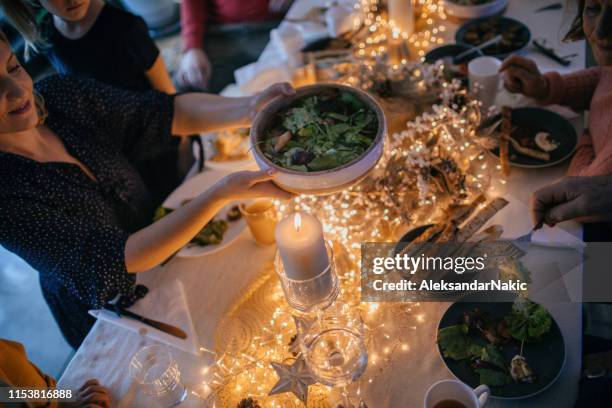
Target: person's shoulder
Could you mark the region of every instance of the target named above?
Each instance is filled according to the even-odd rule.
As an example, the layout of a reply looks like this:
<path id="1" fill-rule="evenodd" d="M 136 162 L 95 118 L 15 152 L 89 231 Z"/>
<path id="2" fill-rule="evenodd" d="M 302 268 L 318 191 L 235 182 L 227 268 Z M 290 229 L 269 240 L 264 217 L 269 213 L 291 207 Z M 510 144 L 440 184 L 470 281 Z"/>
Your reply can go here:
<path id="1" fill-rule="evenodd" d="M 46 109 L 49 114 L 54 114 L 67 109 L 74 115 L 90 100 L 95 99 L 97 94 L 106 93 L 108 86 L 88 77 L 83 76 L 60 74 L 54 74 L 37 81 L 34 85 L 35 90 L 41 95 Z"/>
<path id="2" fill-rule="evenodd" d="M 34 85 L 35 90 L 43 95 L 48 94 L 56 94 L 54 93 L 64 94 L 73 91 L 75 87 L 83 86 L 84 82 L 91 81 L 87 79 L 71 75 L 61 74 L 53 74 L 37 81 Z"/>

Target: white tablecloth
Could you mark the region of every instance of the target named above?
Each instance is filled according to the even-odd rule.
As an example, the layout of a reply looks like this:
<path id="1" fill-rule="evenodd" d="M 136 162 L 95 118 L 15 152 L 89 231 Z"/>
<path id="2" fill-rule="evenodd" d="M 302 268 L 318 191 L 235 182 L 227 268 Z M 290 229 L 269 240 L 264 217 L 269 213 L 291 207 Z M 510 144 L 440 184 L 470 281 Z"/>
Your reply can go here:
<path id="1" fill-rule="evenodd" d="M 151 287 L 162 285 L 173 279 L 178 279 L 183 283 L 195 328 L 204 347 L 213 348 L 215 326 L 234 301 L 259 274 L 265 264 L 272 261 L 274 247 L 263 248 L 257 246 L 246 229 L 238 240 L 224 250 L 201 259 L 174 259 L 165 266 L 156 268 L 139 276 L 139 281 Z M 128 375 L 128 361 L 133 354 L 150 340 L 107 323 L 97 322 L 69 365 L 59 382 L 61 388 L 78 388 L 86 378 L 95 377 L 110 388 L 116 407 L 150 407 L 156 404 L 144 396 Z M 425 391 L 436 380 L 453 377 L 442 363 L 434 342 L 438 320 L 448 305 L 443 303 L 430 303 L 425 306 L 429 317 L 411 336 L 410 351 L 384 372 L 365 390 L 364 397 L 370 407 L 421 407 Z M 571 407 L 576 396 L 580 366 L 581 344 L 581 305 L 577 303 L 556 303 L 547 306 L 560 326 L 566 343 L 566 365 L 558 381 L 546 391 L 534 398 L 518 401 L 491 401 L 488 407 Z M 533 15 L 531 9 L 548 4 L 551 0 L 511 0 L 507 13 L 527 23 L 535 38 L 544 38 L 562 54 L 578 53 L 571 66 L 564 69 L 547 59 L 528 51 L 528 57 L 534 57 L 543 71 L 554 69 L 564 71 L 578 69 L 584 67 L 584 44 L 558 45 L 563 31 L 560 27 L 562 21 L 569 22 L 571 15 L 558 11 Z M 530 192 L 562 176 L 564 172 L 564 165 L 544 170 L 514 170 L 507 184 L 498 186 L 497 193 L 511 198 L 510 205 L 496 216 L 493 222 L 503 224 L 508 238 L 525 234 L 531 227 L 526 208 Z M 210 356 L 206 354 L 201 358 L 176 350 L 174 355 L 180 365 L 183 379 L 187 385 L 198 391 L 202 390 L 202 382 L 207 376 L 204 369 L 211 363 Z M 289 15 L 298 17 L 314 4 L 324 4 L 325 1 L 297 0 Z M 562 227 L 579 237 L 581 232 L 578 224 L 566 223 Z M 277 57 L 272 47 L 268 47 L 260 59 L 269 61 Z M 580 278 L 572 283 L 580 286 Z"/>

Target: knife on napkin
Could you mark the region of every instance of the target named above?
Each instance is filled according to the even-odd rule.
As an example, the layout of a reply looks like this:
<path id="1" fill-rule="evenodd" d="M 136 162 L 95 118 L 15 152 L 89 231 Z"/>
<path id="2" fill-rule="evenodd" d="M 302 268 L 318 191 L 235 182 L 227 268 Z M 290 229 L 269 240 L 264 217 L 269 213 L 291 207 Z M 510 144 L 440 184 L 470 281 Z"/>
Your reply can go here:
<path id="1" fill-rule="evenodd" d="M 176 337 L 183 339 L 187 339 L 187 334 L 181 329 L 166 323 L 161 322 L 151 319 L 145 317 L 130 311 L 117 305 L 108 304 L 104 306 L 104 310 L 105 309 L 115 313 L 120 317 L 125 317 L 133 319 L 155 328 L 161 331 Z"/>

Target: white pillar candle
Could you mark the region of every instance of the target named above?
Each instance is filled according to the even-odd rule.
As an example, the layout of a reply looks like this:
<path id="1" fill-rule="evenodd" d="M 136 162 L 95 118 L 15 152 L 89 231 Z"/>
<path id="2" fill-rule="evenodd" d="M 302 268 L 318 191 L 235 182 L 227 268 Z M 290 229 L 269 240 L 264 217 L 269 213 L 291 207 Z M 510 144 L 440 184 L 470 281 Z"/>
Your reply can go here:
<path id="1" fill-rule="evenodd" d="M 281 220 L 276 227 L 275 234 L 276 241 L 287 277 L 294 280 L 306 280 L 315 277 L 325 270 L 329 265 L 329 261 L 324 239 L 322 225 L 316 217 L 309 214 L 300 213 L 296 213 Z"/>
<path id="2" fill-rule="evenodd" d="M 388 0 L 388 17 L 393 27 L 408 35 L 412 34 L 414 30 L 414 11 L 413 0 Z"/>

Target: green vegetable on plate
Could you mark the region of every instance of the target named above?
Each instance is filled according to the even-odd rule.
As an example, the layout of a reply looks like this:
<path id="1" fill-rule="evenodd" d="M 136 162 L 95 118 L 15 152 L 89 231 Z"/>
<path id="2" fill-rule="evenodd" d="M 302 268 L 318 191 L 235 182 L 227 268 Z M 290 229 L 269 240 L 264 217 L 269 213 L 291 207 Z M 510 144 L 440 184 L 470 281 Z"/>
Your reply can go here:
<path id="1" fill-rule="evenodd" d="M 217 220 L 213 219 L 206 224 L 200 232 L 189 242 L 200 246 L 214 245 L 219 244 L 223 241 L 223 237 L 229 226 L 227 221 L 223 220 Z M 171 213 L 174 210 L 164 207 L 158 207 L 155 212 L 153 221 L 157 221 Z"/>
<path id="2" fill-rule="evenodd" d="M 552 319 L 549 313 L 544 307 L 525 298 L 518 297 L 514 302 L 511 313 L 506 318 L 508 324 L 507 328 L 511 335 L 516 339 L 520 341 L 527 340 L 536 340 L 540 338 L 544 335 L 549 332 L 552 324 Z"/>

